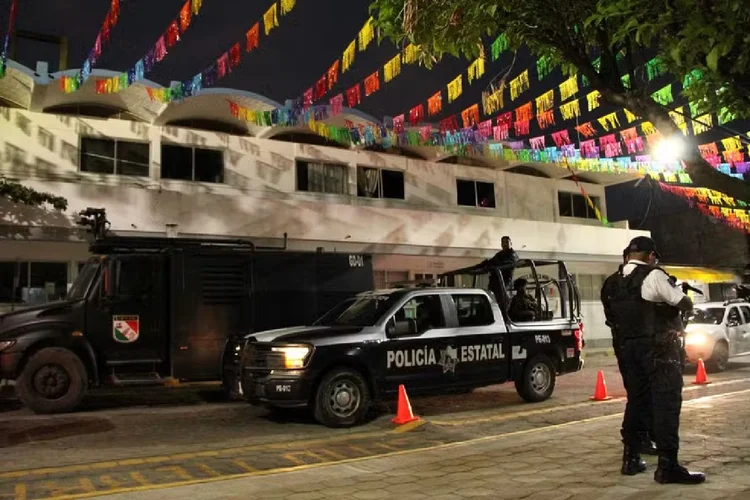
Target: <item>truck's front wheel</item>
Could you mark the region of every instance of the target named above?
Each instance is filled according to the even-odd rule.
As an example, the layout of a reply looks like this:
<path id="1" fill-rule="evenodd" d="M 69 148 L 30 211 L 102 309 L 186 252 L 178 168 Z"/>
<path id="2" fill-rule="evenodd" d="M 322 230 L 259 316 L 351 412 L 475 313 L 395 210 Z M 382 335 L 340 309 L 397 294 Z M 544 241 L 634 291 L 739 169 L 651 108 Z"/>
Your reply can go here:
<path id="1" fill-rule="evenodd" d="M 364 418 L 371 402 L 368 384 L 360 373 L 350 369 L 342 368 L 333 370 L 324 376 L 317 388 L 314 403 L 314 415 L 316 420 L 322 424 L 332 428 L 354 426 L 361 422 Z"/>
<path id="2" fill-rule="evenodd" d="M 88 387 L 88 377 L 85 366 L 77 355 L 65 348 L 50 347 L 41 350 L 33 355 L 25 365 L 16 383 L 16 391 L 22 402 L 36 413 L 64 413 L 73 410 L 81 401 Z"/>
<path id="3" fill-rule="evenodd" d="M 540 402 L 549 398 L 554 390 L 556 379 L 556 373 L 552 362 L 546 355 L 537 355 L 528 361 L 525 365 L 522 374 L 515 382 L 515 386 L 518 393 L 523 399 L 529 402 Z"/>

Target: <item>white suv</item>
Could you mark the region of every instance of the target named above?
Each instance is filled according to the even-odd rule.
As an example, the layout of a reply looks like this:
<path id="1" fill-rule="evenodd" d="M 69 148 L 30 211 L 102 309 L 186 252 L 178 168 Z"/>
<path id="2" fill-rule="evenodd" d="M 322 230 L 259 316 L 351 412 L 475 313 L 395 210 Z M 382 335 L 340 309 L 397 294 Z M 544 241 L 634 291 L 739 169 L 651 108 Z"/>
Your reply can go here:
<path id="1" fill-rule="evenodd" d="M 727 368 L 729 358 L 736 356 L 750 353 L 750 302 L 739 299 L 722 302 L 712 302 L 697 304 L 690 315 L 688 324 L 686 328 L 685 346 L 688 362 L 696 363 L 699 358 L 705 361 L 707 369 L 714 371 L 723 371 Z"/>

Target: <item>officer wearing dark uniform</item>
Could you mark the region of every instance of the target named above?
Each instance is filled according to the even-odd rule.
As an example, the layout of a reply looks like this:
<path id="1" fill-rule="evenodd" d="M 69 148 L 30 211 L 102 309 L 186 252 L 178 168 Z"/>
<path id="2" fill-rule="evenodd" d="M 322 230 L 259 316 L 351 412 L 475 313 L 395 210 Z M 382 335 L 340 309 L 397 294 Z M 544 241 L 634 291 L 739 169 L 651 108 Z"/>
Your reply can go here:
<path id="1" fill-rule="evenodd" d="M 658 257 L 654 241 L 646 237 L 636 237 L 627 248 L 629 259 L 618 274 L 615 285 L 607 294 L 608 308 L 620 341 L 619 353 L 628 399 L 622 426 L 624 441 L 623 472 L 632 474 L 645 471 L 645 465 L 640 456 L 641 435 L 643 431 L 642 417 L 649 414 L 648 401 L 650 397 L 653 416 L 652 427 L 660 459 L 653 479 L 660 483 L 698 484 L 706 480 L 704 474 L 690 472 L 678 463 L 679 438 L 679 420 L 681 408 L 683 379 L 680 364 L 680 346 L 676 327 L 681 311 L 692 310 L 693 304 L 689 297 L 670 283 L 668 274 L 655 265 Z"/>
<path id="2" fill-rule="evenodd" d="M 495 254 L 492 258 L 485 261 L 484 264 L 492 266 L 509 266 L 499 271 L 505 286 L 506 292 L 510 292 L 513 278 L 514 267 L 510 267 L 510 265 L 515 266 L 518 261 L 518 255 L 512 247 L 512 243 L 509 236 L 502 236 L 501 241 L 502 249 Z M 499 304 L 503 295 L 502 288 L 499 280 L 493 272 L 490 276 L 489 288 L 495 296 Z"/>
<path id="3" fill-rule="evenodd" d="M 611 275 L 604 281 L 600 294 L 600 298 L 603 305 L 606 320 L 606 324 L 611 330 L 613 347 L 619 370 L 623 380 L 623 385 L 627 388 L 628 377 L 627 372 L 628 366 L 622 363 L 621 351 L 622 347 L 622 339 L 617 327 L 614 322 L 614 316 L 610 307 L 610 298 L 615 296 L 619 279 L 628 260 L 629 249 L 627 247 L 623 252 L 623 263 L 619 266 L 617 271 Z M 642 407 L 642 413 L 632 416 L 636 421 L 636 425 L 638 429 L 639 445 L 639 453 L 651 455 L 656 455 L 657 451 L 652 441 L 654 435 L 651 431 L 653 418 L 650 393 L 645 393 L 643 403 L 634 406 Z M 636 462 L 624 459 L 621 473 L 627 475 L 633 475 L 644 470 L 646 466 L 645 462 L 640 460 Z M 625 431 L 622 427 L 621 434 L 623 443 L 625 443 Z"/>

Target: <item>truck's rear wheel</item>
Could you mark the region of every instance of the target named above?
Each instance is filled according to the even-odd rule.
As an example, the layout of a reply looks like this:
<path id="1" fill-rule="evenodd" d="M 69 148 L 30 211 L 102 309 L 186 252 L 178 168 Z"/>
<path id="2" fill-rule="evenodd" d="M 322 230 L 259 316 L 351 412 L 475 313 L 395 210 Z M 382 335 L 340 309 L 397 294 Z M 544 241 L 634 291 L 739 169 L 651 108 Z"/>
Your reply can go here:
<path id="1" fill-rule="evenodd" d="M 332 428 L 343 427 L 350 427 L 358 424 L 363 420 L 371 403 L 369 387 L 365 379 L 359 372 L 350 369 L 342 368 L 333 370 L 324 376 L 317 388 L 314 401 L 314 415 L 316 420 L 322 424 Z"/>
<path id="2" fill-rule="evenodd" d="M 523 399 L 529 402 L 540 402 L 549 398 L 554 390 L 556 379 L 556 374 L 554 366 L 551 360 L 545 355 L 537 355 L 528 361 L 525 365 L 522 374 L 515 382 L 515 386 L 518 393 Z"/>
<path id="3" fill-rule="evenodd" d="M 79 357 L 68 349 L 52 347 L 43 349 L 33 355 L 25 365 L 16 383 L 16 392 L 23 403 L 36 413 L 65 413 L 74 409 L 81 401 L 88 387 L 88 376 L 85 367 Z"/>

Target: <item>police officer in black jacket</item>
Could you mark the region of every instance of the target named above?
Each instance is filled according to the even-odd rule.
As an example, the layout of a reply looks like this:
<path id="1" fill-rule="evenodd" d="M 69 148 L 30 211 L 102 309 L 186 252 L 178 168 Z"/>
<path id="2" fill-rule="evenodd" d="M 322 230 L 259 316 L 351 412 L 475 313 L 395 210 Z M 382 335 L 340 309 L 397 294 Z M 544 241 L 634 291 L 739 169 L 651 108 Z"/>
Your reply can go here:
<path id="1" fill-rule="evenodd" d="M 623 373 L 628 400 L 622 427 L 624 439 L 623 471 L 635 473 L 645 471 L 645 465 L 640 456 L 640 447 L 643 415 L 648 415 L 648 401 L 650 397 L 653 416 L 652 427 L 660 459 L 653 479 L 660 483 L 698 484 L 706 480 L 704 474 L 690 472 L 678 463 L 679 440 L 679 420 L 682 402 L 683 379 L 680 365 L 679 320 L 681 311 L 692 310 L 693 304 L 689 297 L 670 283 L 668 274 L 656 265 L 658 254 L 653 240 L 644 236 L 632 239 L 627 249 L 628 259 L 611 290 L 607 291 L 608 308 L 620 340 L 619 355 L 621 364 L 626 367 Z"/>
<path id="2" fill-rule="evenodd" d="M 614 316 L 610 307 L 610 298 L 616 294 L 618 283 L 628 259 L 629 247 L 623 251 L 623 263 L 619 266 L 617 271 L 611 275 L 604 281 L 600 294 L 600 298 L 604 309 L 606 324 L 611 330 L 613 347 L 618 366 L 626 391 L 629 379 L 628 374 L 628 365 L 623 363 L 621 354 L 622 346 L 622 339 L 617 326 L 614 322 Z M 638 404 L 631 405 L 631 409 L 636 406 L 641 412 L 628 417 L 635 420 L 639 439 L 638 452 L 650 455 L 657 455 L 657 450 L 653 443 L 652 423 L 653 419 L 650 391 L 642 395 L 644 400 Z M 646 462 L 641 460 L 635 461 L 627 459 L 632 452 L 628 450 L 624 457 L 621 472 L 625 475 L 634 475 L 645 470 Z M 626 443 L 625 429 L 621 428 L 622 442 Z"/>

